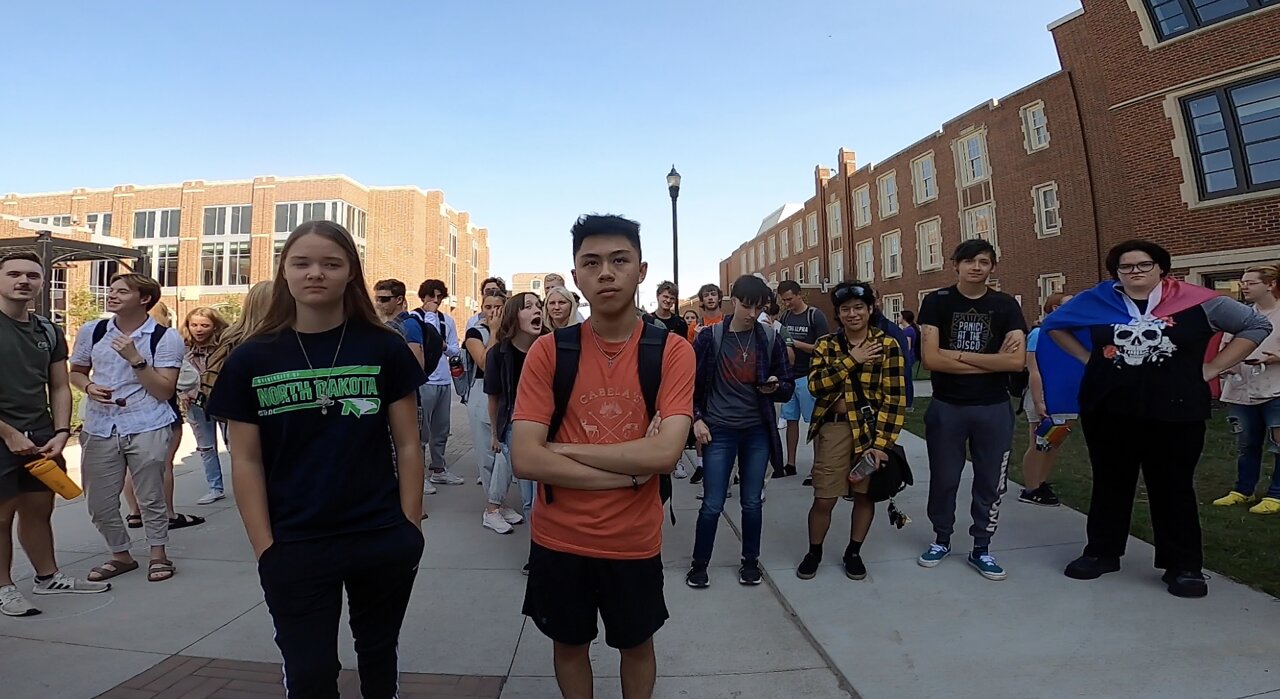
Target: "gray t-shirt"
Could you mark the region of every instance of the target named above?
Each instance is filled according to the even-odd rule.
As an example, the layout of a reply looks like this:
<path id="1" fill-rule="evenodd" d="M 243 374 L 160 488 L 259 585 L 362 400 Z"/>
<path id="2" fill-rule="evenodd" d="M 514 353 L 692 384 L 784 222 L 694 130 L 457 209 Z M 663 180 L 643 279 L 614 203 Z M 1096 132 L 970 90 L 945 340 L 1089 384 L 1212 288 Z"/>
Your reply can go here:
<path id="1" fill-rule="evenodd" d="M 779 320 L 792 340 L 808 344 L 816 344 L 817 339 L 829 333 L 828 321 L 824 313 L 818 309 L 811 306 L 804 312 L 797 314 L 787 311 L 783 313 Z M 810 366 L 811 354 L 798 348 L 794 348 L 793 376 L 800 378 L 807 378 Z"/>
<path id="2" fill-rule="evenodd" d="M 60 328 L 54 326 L 54 345 L 50 347 L 50 339 L 43 322 L 30 315 L 26 322 L 15 321 L 6 314 L 0 313 L 0 356 L 5 358 L 5 370 L 0 372 L 0 419 L 17 430 L 37 432 L 50 430 L 53 426 L 47 390 L 51 363 L 66 361 L 69 352 L 65 336 Z"/>
<path id="3" fill-rule="evenodd" d="M 756 391 L 757 377 L 756 351 L 753 334 L 754 329 L 741 332 L 731 332 L 726 327 L 718 356 L 715 377 L 709 397 L 705 419 L 709 425 L 737 429 L 742 429 L 758 426 L 761 421 Z"/>

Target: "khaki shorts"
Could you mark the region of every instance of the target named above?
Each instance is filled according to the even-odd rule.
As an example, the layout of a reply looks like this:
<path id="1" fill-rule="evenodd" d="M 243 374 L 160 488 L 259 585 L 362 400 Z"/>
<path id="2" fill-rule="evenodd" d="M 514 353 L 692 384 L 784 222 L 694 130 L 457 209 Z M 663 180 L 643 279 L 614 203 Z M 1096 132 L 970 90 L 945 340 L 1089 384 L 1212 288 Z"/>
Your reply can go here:
<path id="1" fill-rule="evenodd" d="M 846 496 L 852 492 L 867 493 L 869 486 L 869 478 L 857 484 L 850 484 L 848 479 L 853 463 L 854 438 L 850 424 L 844 421 L 821 424 L 814 442 L 814 462 L 812 472 L 814 494 L 815 498 L 837 498 Z"/>

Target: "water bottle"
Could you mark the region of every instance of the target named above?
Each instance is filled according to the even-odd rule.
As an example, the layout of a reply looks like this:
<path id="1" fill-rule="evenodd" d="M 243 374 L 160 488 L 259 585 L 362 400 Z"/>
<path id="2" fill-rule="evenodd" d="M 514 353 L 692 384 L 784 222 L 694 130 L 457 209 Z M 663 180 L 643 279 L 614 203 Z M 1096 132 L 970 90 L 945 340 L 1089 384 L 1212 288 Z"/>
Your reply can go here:
<path id="1" fill-rule="evenodd" d="M 51 490 L 68 500 L 74 499 L 82 494 L 82 489 L 53 461 L 49 459 L 39 459 L 24 465 L 29 473 L 38 479 Z"/>
<path id="2" fill-rule="evenodd" d="M 879 463 L 870 451 L 864 453 L 858 464 L 851 471 L 849 477 L 849 481 L 853 483 L 859 483 L 867 478 L 878 469 Z"/>

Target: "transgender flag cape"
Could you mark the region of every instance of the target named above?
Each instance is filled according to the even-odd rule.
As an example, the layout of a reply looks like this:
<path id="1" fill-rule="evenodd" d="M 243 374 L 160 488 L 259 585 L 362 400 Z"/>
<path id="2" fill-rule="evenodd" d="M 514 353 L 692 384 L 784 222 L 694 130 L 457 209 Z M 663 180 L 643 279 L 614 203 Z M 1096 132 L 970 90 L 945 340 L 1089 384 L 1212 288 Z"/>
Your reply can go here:
<path id="1" fill-rule="evenodd" d="M 1041 335 L 1035 356 L 1043 381 L 1047 413 L 1051 415 L 1075 415 L 1079 413 L 1078 396 L 1085 366 L 1061 349 L 1048 334 L 1052 330 L 1069 330 L 1088 349 L 1092 349 L 1088 326 L 1126 324 L 1141 318 L 1167 317 L 1202 304 L 1218 295 L 1212 290 L 1166 277 L 1149 298 L 1150 305 L 1146 314 L 1139 312 L 1135 304 L 1123 294 L 1117 281 L 1109 280 L 1075 296 L 1066 304 L 1048 315 L 1041 324 Z M 1211 341 L 1209 354 L 1215 354 L 1219 344 Z"/>

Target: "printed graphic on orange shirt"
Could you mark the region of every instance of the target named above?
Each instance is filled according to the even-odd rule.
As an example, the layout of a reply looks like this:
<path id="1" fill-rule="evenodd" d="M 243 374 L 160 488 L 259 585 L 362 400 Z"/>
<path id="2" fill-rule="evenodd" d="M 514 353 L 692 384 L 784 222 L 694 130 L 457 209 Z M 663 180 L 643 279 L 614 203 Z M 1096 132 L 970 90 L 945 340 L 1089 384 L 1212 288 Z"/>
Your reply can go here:
<path id="1" fill-rule="evenodd" d="M 637 417 L 642 417 L 645 411 L 643 397 L 641 393 L 627 389 L 618 389 L 610 387 L 593 390 L 581 395 L 578 400 L 587 417 L 578 420 L 590 444 L 609 444 L 629 441 L 643 437 L 644 429 Z"/>

